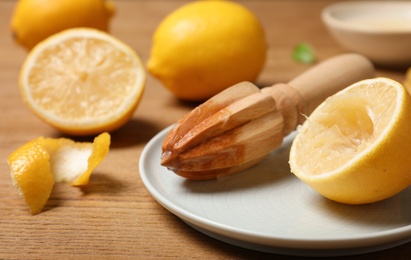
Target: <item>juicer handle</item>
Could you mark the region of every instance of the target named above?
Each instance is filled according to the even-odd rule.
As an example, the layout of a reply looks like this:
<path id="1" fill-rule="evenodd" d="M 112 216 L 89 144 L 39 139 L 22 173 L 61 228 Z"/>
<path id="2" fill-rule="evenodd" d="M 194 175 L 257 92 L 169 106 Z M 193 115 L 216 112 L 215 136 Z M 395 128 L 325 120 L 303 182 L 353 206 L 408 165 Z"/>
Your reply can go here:
<path id="1" fill-rule="evenodd" d="M 297 125 L 303 123 L 308 115 L 309 116 L 313 111 L 319 105 L 328 97 L 347 87 L 352 84 L 365 79 L 371 78 L 375 76 L 375 70 L 373 64 L 368 59 L 361 55 L 352 53 L 348 54 L 342 54 L 324 61 L 315 66 L 293 79 L 287 84 L 276 84 L 272 87 L 264 88 L 260 91 L 270 93 L 276 101 L 277 108 L 282 114 L 284 118 L 284 135 L 286 135 L 295 129 Z"/>

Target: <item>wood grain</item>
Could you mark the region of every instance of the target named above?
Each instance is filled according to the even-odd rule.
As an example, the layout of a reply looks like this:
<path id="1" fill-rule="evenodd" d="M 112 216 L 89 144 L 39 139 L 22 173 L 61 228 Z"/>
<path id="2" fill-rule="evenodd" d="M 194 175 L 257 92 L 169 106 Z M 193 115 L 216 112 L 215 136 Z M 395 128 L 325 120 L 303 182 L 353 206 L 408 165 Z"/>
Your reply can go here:
<path id="1" fill-rule="evenodd" d="M 88 186 L 80 189 L 62 185 L 56 186 L 43 212 L 32 217 L 11 183 L 6 158 L 14 150 L 26 142 L 40 136 L 58 137 L 63 135 L 36 118 L 25 106 L 20 97 L 17 82 L 20 67 L 26 55 L 26 51 L 13 43 L 8 25 L 15 1 L 0 0 L 0 259 L 165 259 L 169 258 L 188 259 L 295 259 L 291 257 L 266 254 L 231 246 L 208 237 L 194 230 L 162 207 L 151 197 L 140 180 L 138 168 L 140 154 L 146 143 L 161 130 L 179 119 L 196 105 L 178 101 L 156 80 L 149 76 L 146 91 L 138 109 L 129 123 L 112 135 L 112 147 L 108 156 L 92 176 Z M 344 52 L 328 34 L 320 19 L 320 10 L 333 1 L 320 0 L 312 1 L 249 0 L 241 2 L 259 16 L 265 26 L 270 47 L 268 60 L 257 84 L 265 86 L 281 82 L 287 82 L 311 66 L 296 63 L 290 58 L 294 45 L 301 42 L 308 42 L 315 48 L 317 59 L 322 60 Z M 112 24 L 111 32 L 139 52 L 145 63 L 150 55 L 151 37 L 156 27 L 164 16 L 187 1 L 136 1 L 116 0 L 117 12 Z M 375 259 L 396 259 L 411 256 L 411 243 L 396 248 L 366 255 Z M 400 81 L 404 79 L 404 72 L 379 68 L 378 75 L 387 76 Z M 364 256 L 353 256 L 345 259 L 359 259 Z M 91 140 L 91 138 L 76 138 L 76 140 Z"/>

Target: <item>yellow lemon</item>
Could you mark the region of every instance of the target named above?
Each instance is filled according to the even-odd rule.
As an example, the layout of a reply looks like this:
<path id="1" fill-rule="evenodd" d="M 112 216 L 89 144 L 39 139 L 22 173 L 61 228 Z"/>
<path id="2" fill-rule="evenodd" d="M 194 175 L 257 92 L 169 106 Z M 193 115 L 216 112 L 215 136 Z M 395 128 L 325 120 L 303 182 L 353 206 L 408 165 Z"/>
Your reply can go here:
<path id="1" fill-rule="evenodd" d="M 18 190 L 20 196 L 24 199 L 30 210 L 31 214 L 39 214 L 47 201 L 51 193 L 55 182 L 64 182 L 74 186 L 87 185 L 92 172 L 101 162 L 106 156 L 109 150 L 110 142 L 110 135 L 107 133 L 103 133 L 96 137 L 93 143 L 85 142 L 80 143 L 66 138 L 45 138 L 41 137 L 27 143 L 15 151 L 8 157 L 8 161 L 11 171 L 11 177 L 14 185 Z"/>
<path id="2" fill-rule="evenodd" d="M 75 142 L 71 139 L 63 138 L 53 139 L 55 138 L 44 138 L 44 146 L 50 155 L 50 159 L 51 171 L 56 182 L 64 182 L 74 186 L 80 186 L 88 184 L 90 176 L 93 171 L 101 162 L 106 156 L 109 150 L 110 142 L 110 135 L 105 132 L 95 138 L 93 143 L 87 142 Z"/>
<path id="3" fill-rule="evenodd" d="M 11 28 L 14 37 L 17 42 L 28 49 L 32 48 L 39 42 L 51 35 L 66 29 L 77 27 L 90 27 L 101 30 L 108 31 L 110 19 L 116 11 L 113 2 L 106 0 L 19 0 L 16 4 L 11 20 Z"/>
<path id="4" fill-rule="evenodd" d="M 30 51 L 20 71 L 19 83 L 22 96 L 29 108 L 38 116 L 46 122 L 63 132 L 74 135 L 85 135 L 98 134 L 105 131 L 109 132 L 119 128 L 126 123 L 133 114 L 142 96 L 145 85 L 146 74 L 140 58 L 136 52 L 124 43 L 104 32 L 88 28 L 73 28 L 53 35 L 40 43 Z"/>
<path id="5" fill-rule="evenodd" d="M 326 197 L 332 200 L 349 204 L 359 204 L 370 203 L 385 199 L 398 193 L 411 184 L 411 162 L 409 158 L 411 150 L 411 97 L 400 83 L 386 78 L 376 78 L 358 82 L 339 92 L 325 101 L 310 115 L 305 123 L 300 127 L 291 147 L 290 156 L 290 164 L 291 170 L 296 176 Z"/>
<path id="6" fill-rule="evenodd" d="M 54 185 L 54 178 L 51 172 L 50 160 L 50 156 L 43 145 L 42 139 L 36 139 L 26 144 L 14 152 L 8 157 L 8 161 L 11 171 L 11 177 L 13 184 L 18 190 L 19 195 L 24 199 L 30 210 L 31 214 L 39 214 L 47 201 L 50 195 Z"/>
<path id="7" fill-rule="evenodd" d="M 180 99 L 196 101 L 202 101 L 218 93 L 228 87 L 242 81 L 255 81 L 264 66 L 267 49 L 267 43 L 262 25 L 256 16 L 249 10 L 240 4 L 228 1 L 211 1 L 197 1 L 184 5 L 167 16 L 157 28 L 154 35 L 150 58 L 147 63 L 148 71 L 162 82 L 164 86 Z"/>
<path id="8" fill-rule="evenodd" d="M 402 82 L 405 87 L 410 94 L 411 94 L 411 68 L 408 68 L 405 74 L 405 78 L 403 82 Z"/>

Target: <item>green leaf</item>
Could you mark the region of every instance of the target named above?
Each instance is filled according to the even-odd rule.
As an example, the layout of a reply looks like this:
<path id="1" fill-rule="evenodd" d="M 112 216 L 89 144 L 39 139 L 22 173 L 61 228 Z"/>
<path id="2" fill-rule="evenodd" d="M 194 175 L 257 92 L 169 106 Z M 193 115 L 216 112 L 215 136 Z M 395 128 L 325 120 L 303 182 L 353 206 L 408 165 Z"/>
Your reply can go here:
<path id="1" fill-rule="evenodd" d="M 315 54 L 313 49 L 309 44 L 303 43 L 299 43 L 301 44 L 297 44 L 294 48 L 293 55 L 293 59 L 298 62 L 303 63 L 311 63 L 315 62 Z"/>

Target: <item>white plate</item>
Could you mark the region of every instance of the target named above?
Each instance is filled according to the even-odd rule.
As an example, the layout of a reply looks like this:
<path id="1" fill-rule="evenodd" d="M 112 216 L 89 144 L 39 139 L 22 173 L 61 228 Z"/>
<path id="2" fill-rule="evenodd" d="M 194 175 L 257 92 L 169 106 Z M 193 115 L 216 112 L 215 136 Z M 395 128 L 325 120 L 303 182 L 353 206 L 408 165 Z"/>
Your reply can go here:
<path id="1" fill-rule="evenodd" d="M 336 203 L 322 197 L 290 173 L 288 162 L 289 149 L 295 134 L 288 136 L 281 147 L 274 151 L 261 163 L 245 171 L 220 180 L 206 181 L 190 181 L 178 176 L 160 165 L 161 145 L 170 127 L 157 134 L 145 147 L 140 159 L 140 174 L 144 184 L 151 194 L 160 204 L 194 228 L 211 237 L 241 247 L 271 253 L 305 256 L 335 256 L 359 254 L 377 251 L 400 245 L 411 241 L 411 189 L 407 189 L 398 195 L 384 201 L 368 205 L 354 206 Z"/>

